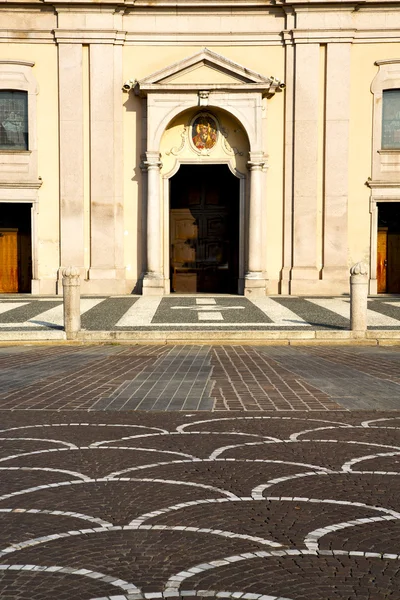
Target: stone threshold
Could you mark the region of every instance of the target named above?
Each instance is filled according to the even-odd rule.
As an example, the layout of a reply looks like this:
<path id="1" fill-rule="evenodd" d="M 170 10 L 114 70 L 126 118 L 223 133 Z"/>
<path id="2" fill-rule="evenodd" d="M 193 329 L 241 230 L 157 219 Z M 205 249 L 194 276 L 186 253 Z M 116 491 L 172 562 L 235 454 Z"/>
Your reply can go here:
<path id="1" fill-rule="evenodd" d="M 400 330 L 370 330 L 365 333 L 355 332 L 348 330 L 311 330 L 306 331 L 292 330 L 257 331 L 244 329 L 239 331 L 223 331 L 219 330 L 195 331 L 191 330 L 159 331 L 103 331 L 83 330 L 78 333 L 76 338 L 68 340 L 64 331 L 6 331 L 0 332 L 0 344 L 11 343 L 20 343 L 41 342 L 74 344 L 89 343 L 115 343 L 146 344 L 150 343 L 161 344 L 238 344 L 242 345 L 275 344 L 284 345 L 311 344 L 390 345 L 400 345 Z"/>

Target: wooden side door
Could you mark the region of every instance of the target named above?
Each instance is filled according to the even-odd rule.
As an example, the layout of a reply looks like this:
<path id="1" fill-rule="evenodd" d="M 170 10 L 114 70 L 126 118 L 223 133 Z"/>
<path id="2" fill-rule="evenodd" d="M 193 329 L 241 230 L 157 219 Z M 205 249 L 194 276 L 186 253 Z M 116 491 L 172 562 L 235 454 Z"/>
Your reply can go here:
<path id="1" fill-rule="evenodd" d="M 198 225 L 196 219 L 189 208 L 181 208 L 177 209 L 171 209 L 170 214 L 171 261 L 171 279 L 172 289 L 180 293 L 196 293 L 197 288 L 196 252 L 198 233 Z"/>
<path id="2" fill-rule="evenodd" d="M 4 229 L 0 231 L 0 293 L 18 293 L 18 229 Z"/>
<path id="3" fill-rule="evenodd" d="M 378 293 L 387 293 L 387 276 L 388 254 L 388 228 L 378 228 L 377 247 L 377 289 Z"/>
<path id="4" fill-rule="evenodd" d="M 389 232 L 387 236 L 387 293 L 400 293 L 400 233 L 393 233 Z"/>

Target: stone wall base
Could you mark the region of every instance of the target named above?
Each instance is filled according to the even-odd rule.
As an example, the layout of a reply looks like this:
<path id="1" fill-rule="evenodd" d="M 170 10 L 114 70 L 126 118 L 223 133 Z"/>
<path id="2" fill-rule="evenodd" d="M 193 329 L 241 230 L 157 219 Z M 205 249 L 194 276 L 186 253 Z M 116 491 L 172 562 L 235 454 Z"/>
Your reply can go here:
<path id="1" fill-rule="evenodd" d="M 349 277 L 345 279 L 315 280 L 316 279 L 308 280 L 293 280 L 289 282 L 289 294 L 299 296 L 315 296 L 320 295 L 333 296 L 348 295 L 350 291 Z"/>

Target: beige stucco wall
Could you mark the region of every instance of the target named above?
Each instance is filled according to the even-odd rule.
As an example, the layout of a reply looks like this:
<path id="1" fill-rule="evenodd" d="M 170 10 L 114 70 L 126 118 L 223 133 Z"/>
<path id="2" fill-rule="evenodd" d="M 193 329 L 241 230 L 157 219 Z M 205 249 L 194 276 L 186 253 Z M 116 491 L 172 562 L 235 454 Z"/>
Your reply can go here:
<path id="1" fill-rule="evenodd" d="M 128 79 L 140 79 L 196 53 L 205 45 L 213 51 L 263 75 L 285 79 L 288 70 L 286 57 L 299 48 L 285 48 L 280 33 L 289 27 L 283 12 L 278 7 L 238 8 L 212 8 L 212 14 L 196 9 L 158 9 L 153 6 L 120 14 L 111 8 L 73 11 L 64 7 L 57 16 L 49 6 L 40 10 L 22 8 L 4 9 L 0 13 L 3 35 L 0 45 L 0 59 L 17 59 L 35 62 L 32 72 L 38 83 L 37 118 L 38 175 L 44 181 L 38 191 L 37 244 L 38 275 L 41 293 L 55 292 L 55 283 L 60 262 L 59 133 L 58 49 L 52 32 L 58 26 L 75 35 L 75 31 L 100 32 L 95 41 L 98 46 L 113 29 L 123 32 L 121 84 Z M 263 207 L 263 258 L 268 280 L 268 294 L 279 293 L 280 272 L 283 266 L 283 246 L 291 243 L 283 235 L 284 209 L 284 142 L 289 133 L 285 126 L 285 93 L 291 95 L 296 85 L 299 92 L 312 89 L 317 127 L 317 158 L 314 165 L 307 165 L 308 144 L 296 149 L 304 158 L 304 168 L 309 167 L 313 184 L 313 230 L 309 232 L 308 244 L 315 246 L 315 264 L 299 266 L 319 270 L 323 280 L 325 215 L 324 196 L 327 173 L 330 167 L 326 162 L 326 106 L 328 46 L 344 40 L 350 47 L 350 70 L 343 70 L 343 86 L 350 80 L 347 239 L 347 267 L 360 260 L 370 261 L 370 190 L 365 183 L 372 173 L 373 96 L 369 88 L 379 68 L 373 63 L 378 60 L 400 57 L 400 42 L 390 42 L 400 24 L 400 11 L 394 10 L 361 8 L 357 11 L 345 6 L 336 9 L 297 9 L 295 36 L 306 36 L 308 47 L 320 54 L 315 74 L 309 69 L 302 85 L 302 79 L 309 66 L 297 64 L 297 75 L 287 81 L 287 91 L 263 100 L 263 150 L 268 158 L 264 176 L 265 196 Z M 125 94 L 118 89 L 115 94 L 114 115 L 122 116 L 123 251 L 127 282 L 135 282 L 142 272 L 145 237 L 143 225 L 147 177 L 141 171 L 141 155 L 147 150 L 145 112 L 146 100 L 131 93 Z M 90 212 L 90 144 L 89 39 L 82 40 L 87 45 L 83 50 L 83 179 L 85 270 L 90 269 Z M 178 118 L 167 129 L 160 148 L 163 163 L 162 176 L 171 170 L 175 159 L 165 153 L 168 147 L 180 146 L 182 119 Z M 203 67 L 186 74 L 186 83 L 223 82 L 224 75 L 209 72 Z M 20 31 L 37 30 L 32 41 L 8 41 Z M 238 170 L 248 175 L 245 154 L 235 159 Z M 329 293 L 328 282 L 325 288 L 310 287 L 310 293 Z M 231 128 L 229 118 L 221 113 L 221 125 Z M 343 95 L 339 85 L 336 92 L 339 103 Z M 103 72 L 104 81 L 112 81 L 109 73 Z M 308 120 L 297 114 L 298 124 Z M 305 205 L 303 216 L 306 222 L 309 216 Z M 372 43 L 372 34 L 381 41 Z M 295 104 L 297 111 L 301 103 L 298 98 Z M 338 182 L 343 175 L 337 171 Z M 306 55 L 301 49 L 297 56 Z"/>
<path id="2" fill-rule="evenodd" d="M 373 118 L 373 96 L 371 92 L 371 84 L 379 68 L 374 64 L 376 60 L 398 57 L 400 56 L 400 43 L 382 43 L 380 44 L 353 44 L 352 49 L 351 78 L 351 107 L 349 152 L 349 200 L 348 211 L 349 233 L 349 265 L 361 260 L 369 263 L 370 243 L 370 198 L 371 190 L 365 185 L 368 178 L 372 177 L 372 140 Z"/>
<path id="3" fill-rule="evenodd" d="M 38 273 L 39 278 L 43 280 L 40 289 L 41 293 L 55 293 L 54 282 L 59 264 L 59 200 L 58 127 L 58 92 L 57 69 L 57 47 L 52 44 L 8 44 L 0 44 L 0 59 L 16 59 L 35 62 L 31 72 L 38 83 L 37 106 L 37 119 L 36 123 L 38 156 L 38 176 L 42 178 L 43 183 L 39 191 L 39 213 L 36 218 L 37 228 L 37 251 Z"/>

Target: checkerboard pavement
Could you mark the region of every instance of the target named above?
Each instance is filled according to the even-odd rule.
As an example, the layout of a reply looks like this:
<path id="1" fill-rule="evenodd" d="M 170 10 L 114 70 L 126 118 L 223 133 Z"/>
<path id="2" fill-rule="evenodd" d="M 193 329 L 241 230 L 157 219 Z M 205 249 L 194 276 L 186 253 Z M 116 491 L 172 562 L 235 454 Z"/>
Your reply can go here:
<path id="1" fill-rule="evenodd" d="M 241 296 L 181 296 L 172 294 L 163 298 L 135 296 L 107 297 L 81 297 L 81 315 L 82 329 L 89 331 L 169 331 L 173 330 L 194 331 L 235 331 L 239 330 L 258 331 L 287 330 L 294 331 L 349 329 L 350 301 L 348 297 L 266 297 L 252 300 Z M 0 295 L 0 333 L 17 331 L 30 332 L 48 332 L 55 336 L 61 333 L 63 326 L 63 314 L 62 297 L 33 297 L 25 295 Z M 367 318 L 369 330 L 400 330 L 400 298 L 396 296 L 369 297 Z"/>
<path id="2" fill-rule="evenodd" d="M 0 349 L 0 598 L 7 600 L 132 600 L 172 598 L 243 598 L 250 600 L 400 600 L 400 393 L 399 347 L 357 347 L 123 346 L 93 346 L 8 346 Z"/>

